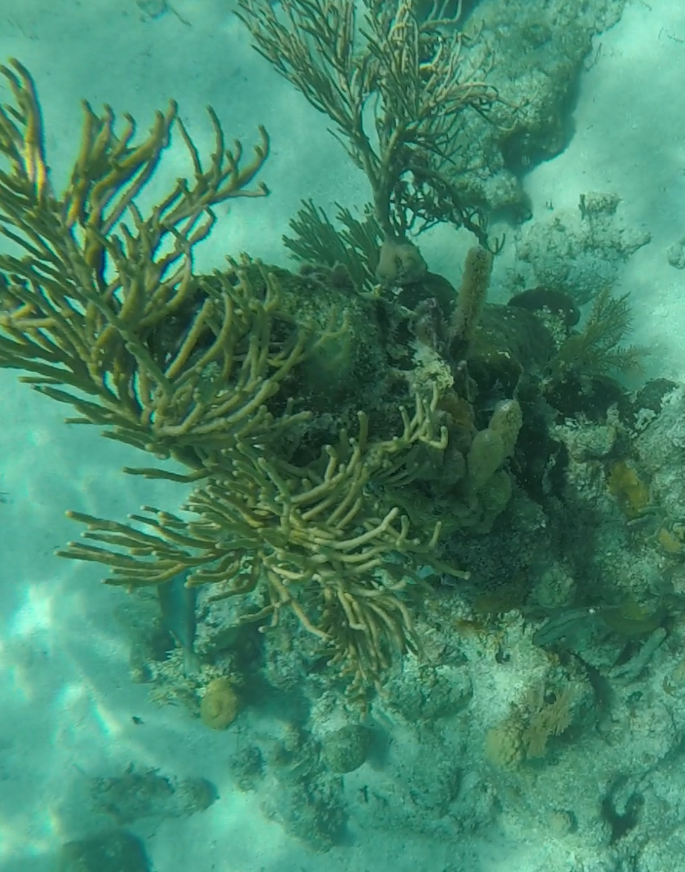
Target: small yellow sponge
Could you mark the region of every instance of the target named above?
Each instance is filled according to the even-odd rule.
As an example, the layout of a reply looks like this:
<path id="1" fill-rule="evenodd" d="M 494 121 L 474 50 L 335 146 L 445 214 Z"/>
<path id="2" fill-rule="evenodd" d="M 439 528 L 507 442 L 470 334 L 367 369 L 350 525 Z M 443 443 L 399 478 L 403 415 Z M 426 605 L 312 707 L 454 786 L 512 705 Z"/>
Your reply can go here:
<path id="1" fill-rule="evenodd" d="M 225 729 L 234 721 L 240 709 L 240 701 L 232 683 L 228 678 L 216 678 L 209 683 L 200 704 L 200 716 L 203 723 L 209 728 L 218 730 Z"/>

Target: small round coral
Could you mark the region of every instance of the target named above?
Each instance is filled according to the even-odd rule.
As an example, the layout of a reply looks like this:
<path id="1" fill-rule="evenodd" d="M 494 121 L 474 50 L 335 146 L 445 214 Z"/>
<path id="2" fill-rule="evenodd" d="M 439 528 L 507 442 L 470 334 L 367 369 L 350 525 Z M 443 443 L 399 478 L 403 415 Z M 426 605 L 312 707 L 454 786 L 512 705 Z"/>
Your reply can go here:
<path id="1" fill-rule="evenodd" d="M 341 774 L 351 772 L 361 766 L 366 760 L 370 747 L 371 733 L 361 725 L 349 724 L 329 733 L 322 740 L 323 756 L 331 771 Z"/>
<path id="2" fill-rule="evenodd" d="M 213 680 L 208 684 L 200 705 L 200 716 L 202 721 L 207 727 L 217 730 L 225 729 L 234 721 L 240 709 L 240 700 L 230 680 L 226 678 L 218 678 Z"/>

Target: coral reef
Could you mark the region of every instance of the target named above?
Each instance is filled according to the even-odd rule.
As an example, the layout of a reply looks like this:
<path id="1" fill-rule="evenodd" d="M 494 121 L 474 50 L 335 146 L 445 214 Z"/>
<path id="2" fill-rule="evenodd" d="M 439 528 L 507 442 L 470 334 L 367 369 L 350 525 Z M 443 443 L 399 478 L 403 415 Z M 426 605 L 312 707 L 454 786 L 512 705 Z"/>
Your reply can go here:
<path id="1" fill-rule="evenodd" d="M 132 145 L 133 121 L 117 136 L 111 109 L 99 116 L 86 104 L 82 146 L 65 193 L 55 194 L 46 169 L 39 103 L 29 73 L 16 62 L 1 69 L 16 102 L 2 113 L 2 147 L 11 167 L 0 188 L 4 232 L 25 254 L 3 256 L 0 364 L 26 370 L 35 389 L 76 409 L 79 421 L 105 426 L 106 435 L 187 467 L 188 473 L 146 467 L 126 472 L 197 484 L 184 509 L 192 518 L 152 508 L 124 523 L 70 513 L 87 527 L 85 539 L 59 550 L 61 556 L 104 563 L 111 569 L 106 582 L 131 588 L 166 584 L 184 573 L 187 586 L 217 585 L 212 599 L 239 596 L 250 602 L 238 620 L 270 620 L 274 627 L 287 607 L 323 645 L 357 697 L 379 682 L 396 654 L 417 648 L 410 605 L 423 587 L 417 570 L 423 563 L 458 577 L 465 574 L 439 558 L 439 535 L 468 525 L 487 530 L 508 501 L 512 486 L 502 467 L 512 453 L 520 425 L 518 403 L 509 401 L 515 423 L 504 439 L 494 425 L 478 431 L 468 396 L 459 401 L 452 387 L 459 359 L 442 348 L 428 349 L 431 365 L 411 360 L 422 350 L 419 337 L 412 349 L 413 313 L 403 302 L 360 298 L 367 326 L 355 330 L 353 302 L 339 309 L 331 303 L 332 286 L 301 306 L 309 280 L 276 273 L 246 259 L 210 277 L 193 274 L 193 251 L 213 227 L 212 206 L 232 197 L 264 195 L 264 186 L 250 187 L 268 154 L 265 132 L 251 164 L 243 165 L 240 145 L 226 150 L 219 120 L 210 112 L 218 147 L 205 166 L 172 105 L 141 144 Z M 173 129 L 178 129 L 194 163 L 194 179 L 182 181 L 144 217 L 135 200 L 166 149 Z M 356 383 L 324 404 L 322 375 L 351 367 L 370 329 L 376 333 L 374 383 Z M 452 334 L 468 345 L 487 289 L 487 265 L 474 283 L 468 265 Z M 430 298 L 433 279 L 402 283 L 416 310 Z M 479 300 L 462 329 L 464 301 L 477 283 Z M 366 411 L 376 392 L 386 397 L 371 417 Z M 484 252 L 470 256 L 469 263 L 491 258 Z M 462 403 L 456 419 L 448 406 Z M 428 126 L 426 136 L 445 134 Z"/>
<path id="2" fill-rule="evenodd" d="M 619 196 L 611 193 L 589 192 L 580 196 L 577 210 L 557 209 L 549 217 L 521 227 L 518 233 L 517 250 L 519 258 L 520 281 L 529 286 L 535 284 L 565 292 L 580 304 L 585 304 L 616 282 L 622 266 L 634 252 L 650 242 L 652 235 L 643 228 L 628 226 L 621 217 Z"/>
<path id="3" fill-rule="evenodd" d="M 609 29 L 620 17 L 625 0 L 597 0 L 578 6 L 570 6 L 562 0 L 550 0 L 541 6 L 521 0 L 503 3 L 498 0 L 480 0 L 465 21 L 464 36 L 466 42 L 474 41 L 477 51 L 481 34 L 485 34 L 494 61 L 488 81 L 497 91 L 500 98 L 487 118 L 474 114 L 467 119 L 459 154 L 451 175 L 464 201 L 485 211 L 506 214 L 515 220 L 530 218 L 530 209 L 522 182 L 523 177 L 530 169 L 562 152 L 571 140 L 574 128 L 571 112 L 575 99 L 577 82 L 585 64 L 591 63 L 592 37 Z"/>
<path id="4" fill-rule="evenodd" d="M 354 834 L 385 829 L 431 836 L 467 868 L 469 835 L 480 837 L 500 820 L 509 831 L 558 840 L 583 865 L 600 857 L 606 868 L 651 869 L 639 857 L 658 856 L 657 833 L 663 823 L 673 845 L 681 839 L 682 815 L 673 803 L 663 816 L 660 797 L 676 789 L 671 770 L 682 736 L 683 661 L 683 390 L 655 381 L 632 397 L 613 375 L 640 356 L 624 344 L 631 324 L 628 296 L 612 296 L 600 280 L 516 286 L 507 306 L 486 299 L 496 245 L 441 161 L 446 137 L 461 142 L 466 118 L 503 111 L 499 93 L 475 71 L 489 69 L 488 51 L 440 18 L 443 8 L 385 4 L 359 45 L 352 3 L 291 0 L 277 8 L 245 0 L 240 9 L 262 55 L 332 119 L 371 184 L 373 204 L 360 222 L 341 206 L 335 224 L 309 200 L 291 226 L 298 272 L 241 257 L 209 275 L 195 270 L 194 251 L 213 229 L 213 206 L 233 197 L 265 195 L 257 179 L 268 156 L 264 131 L 250 162 L 237 144 L 227 149 L 220 121 L 210 112 L 217 144 L 209 160 L 200 154 L 172 105 L 141 138 L 128 117 L 120 133 L 109 108 L 99 115 L 86 105 L 82 144 L 65 191 L 55 192 L 48 172 L 38 95 L 28 71 L 15 61 L 0 69 L 10 96 L 0 109 L 0 230 L 9 244 L 0 254 L 0 366 L 15 368 L 38 392 L 75 409 L 75 417 L 161 461 L 125 472 L 192 486 L 181 508 L 147 508 L 123 521 L 72 513 L 85 532 L 58 554 L 105 566 L 107 582 L 134 592 L 123 616 L 138 680 L 156 679 L 160 698 L 183 699 L 209 728 L 223 729 L 240 713 L 239 728 L 213 738 L 236 744 L 228 768 L 241 790 L 255 790 L 263 812 L 317 851 L 331 850 Z M 205 809 L 214 799 L 211 785 L 132 772 L 91 781 L 93 798 L 120 821 Z M 411 229 L 434 220 L 466 226 L 478 239 L 457 276 L 435 275 L 415 244 Z M 193 171 L 145 213 L 138 196 L 163 159 L 172 135 L 180 135 Z M 610 196 L 585 196 L 579 220 L 585 233 L 603 236 L 618 202 Z M 518 130 L 520 163 L 543 147 Z M 546 45 L 546 32 L 521 19 L 532 48 Z M 595 304 L 582 320 L 578 303 L 591 295 Z M 490 14 L 485 1 L 468 18 Z"/>

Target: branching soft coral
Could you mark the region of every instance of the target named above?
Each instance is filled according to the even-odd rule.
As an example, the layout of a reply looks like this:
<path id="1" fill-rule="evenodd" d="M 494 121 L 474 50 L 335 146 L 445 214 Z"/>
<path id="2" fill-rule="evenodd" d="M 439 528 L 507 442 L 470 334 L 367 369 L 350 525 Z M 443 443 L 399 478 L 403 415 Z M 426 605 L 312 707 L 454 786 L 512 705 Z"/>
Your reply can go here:
<path id="1" fill-rule="evenodd" d="M 151 508 L 123 523 L 74 512 L 71 517 L 86 525 L 85 539 L 62 548 L 61 556 L 104 564 L 110 572 L 106 582 L 131 588 L 159 584 L 187 571 L 189 584 L 216 584 L 217 596 L 253 596 L 255 607 L 246 617 L 276 623 L 284 607 L 292 610 L 304 628 L 323 642 L 358 697 L 380 681 L 394 654 L 414 646 L 413 625 L 404 597 L 415 576 L 401 558 L 431 560 L 441 525 L 424 528 L 412 523 L 388 494 L 416 478 L 446 450 L 447 434 L 436 411 L 437 399 L 417 397 L 413 415 L 401 409 L 402 432 L 390 440 L 370 440 L 366 413 L 360 411 L 357 437 L 340 434 L 339 444 L 324 446 L 318 460 L 298 467 L 291 450 L 308 419 L 307 409 L 296 412 L 283 389 L 298 363 L 336 332 L 296 323 L 280 314 L 280 286 L 268 271 L 244 261 L 210 277 L 194 274 L 193 250 L 213 230 L 213 206 L 233 197 L 265 194 L 263 186 L 251 186 L 267 155 L 268 141 L 264 131 L 252 161 L 244 165 L 240 145 L 227 150 L 219 121 L 211 111 L 216 150 L 204 163 L 172 104 L 166 114 L 159 113 L 148 137 L 134 145 L 135 122 L 127 115 L 122 133 L 116 134 L 111 109 L 98 116 L 86 103 L 82 143 L 65 193 L 55 194 L 47 170 L 39 102 L 30 74 L 15 60 L 0 70 L 14 99 L 0 108 L 0 230 L 14 250 L 0 255 L 0 366 L 20 369 L 38 391 L 77 409 L 76 422 L 103 425 L 106 435 L 186 466 L 187 474 L 149 467 L 127 471 L 197 484 L 181 515 Z M 154 174 L 174 129 L 179 130 L 193 169 L 192 178 L 179 180 L 165 198 L 144 215 L 137 201 L 142 188 Z"/>

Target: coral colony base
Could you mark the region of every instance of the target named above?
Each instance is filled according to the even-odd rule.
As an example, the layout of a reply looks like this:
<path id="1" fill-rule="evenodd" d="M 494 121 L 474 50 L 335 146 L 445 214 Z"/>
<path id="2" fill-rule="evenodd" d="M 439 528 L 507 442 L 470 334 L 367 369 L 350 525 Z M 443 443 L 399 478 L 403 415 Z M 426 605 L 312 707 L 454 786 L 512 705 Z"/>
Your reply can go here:
<path id="1" fill-rule="evenodd" d="M 0 114 L 0 229 L 7 243 L 0 255 L 0 366 L 17 369 L 35 390 L 76 410 L 70 421 L 92 424 L 159 461 L 123 472 L 193 487 L 181 509 L 149 507 L 123 521 L 70 513 L 85 531 L 57 554 L 104 565 L 107 583 L 128 589 L 137 614 L 132 676 L 152 683 L 159 701 L 180 701 L 210 729 L 221 731 L 278 696 L 282 731 L 263 748 L 255 736 L 231 762 L 239 790 L 270 788 L 262 809 L 318 851 L 340 843 L 347 825 L 365 829 L 347 789 L 393 722 L 416 729 L 425 763 L 408 746 L 385 761 L 394 792 L 358 783 L 376 828 L 399 827 L 448 840 L 488 831 L 502 814 L 563 841 L 581 833 L 584 848 L 621 868 L 658 868 L 620 865 L 664 825 L 649 780 L 676 778 L 663 770 L 670 740 L 646 740 L 655 710 L 646 674 L 657 669 L 673 737 L 681 730 L 683 570 L 683 389 L 657 379 L 631 397 L 614 376 L 639 364 L 640 350 L 624 346 L 631 322 L 628 298 L 599 288 L 582 323 L 575 296 L 551 285 L 517 290 L 505 306 L 486 301 L 492 265 L 503 241 L 488 235 L 487 205 L 457 170 L 471 118 L 497 127 L 518 112 L 488 81 L 497 61 L 476 30 L 462 31 L 443 8 L 368 0 L 361 24 L 351 0 L 282 0 L 280 5 L 241 0 L 239 13 L 260 53 L 329 119 L 369 183 L 372 201 L 361 220 L 342 207 L 335 223 L 307 200 L 284 241 L 300 263 L 297 273 L 240 256 L 208 275 L 194 270 L 194 250 L 213 231 L 215 206 L 237 197 L 255 197 L 254 210 L 269 208 L 260 178 L 270 147 L 265 129 L 248 158 L 239 143 L 227 147 L 221 122 L 210 109 L 216 148 L 201 155 L 173 105 L 157 115 L 148 136 L 138 137 L 133 119 L 85 106 L 82 138 L 65 191 L 55 191 L 47 168 L 40 103 L 30 72 L 14 59 L 0 69 L 7 92 Z M 178 816 L 206 809 L 216 799 L 210 783 L 131 771 L 116 779 L 91 779 L 91 798 L 122 824 L 153 814 Z M 459 277 L 432 274 L 415 242 L 417 229 L 446 222 L 475 235 Z M 186 150 L 191 171 L 146 212 L 139 202 L 174 136 Z M 128 857 L 131 868 L 146 868 L 140 846 L 118 831 L 115 845 L 73 844 L 64 850 L 63 868 L 98 868 L 98 851 Z M 588 798 L 586 787 L 600 755 L 614 775 Z M 601 195 L 585 196 L 582 219 L 608 212 Z M 629 772 L 618 762 L 632 754 L 639 760 Z"/>

